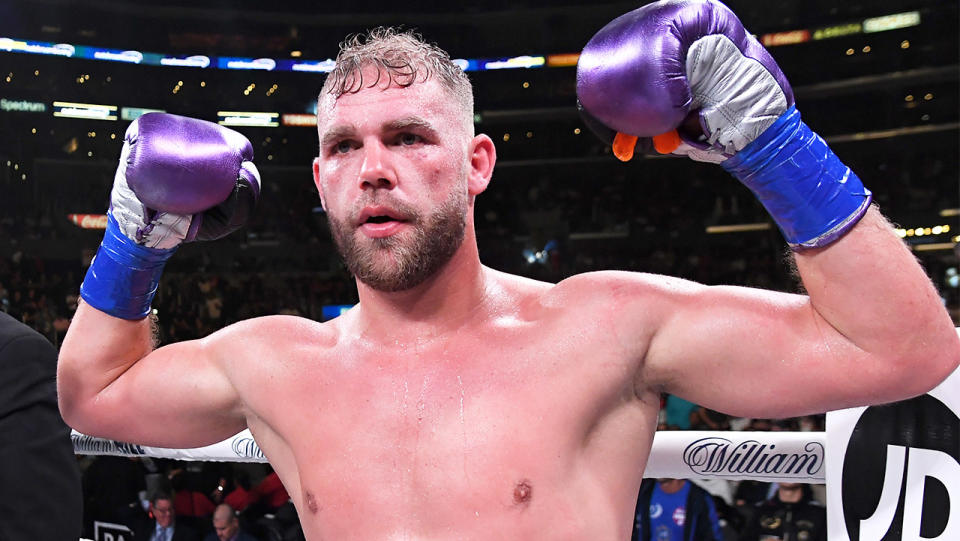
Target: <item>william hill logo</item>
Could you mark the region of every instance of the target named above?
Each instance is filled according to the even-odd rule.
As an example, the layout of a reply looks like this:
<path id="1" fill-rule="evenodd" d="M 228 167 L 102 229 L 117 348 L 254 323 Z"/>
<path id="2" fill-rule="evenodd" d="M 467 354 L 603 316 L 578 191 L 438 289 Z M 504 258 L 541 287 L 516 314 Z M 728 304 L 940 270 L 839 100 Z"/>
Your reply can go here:
<path id="1" fill-rule="evenodd" d="M 794 476 L 800 478 L 816 477 L 824 465 L 824 446 L 818 441 L 807 442 L 801 447 L 802 452 L 780 452 L 775 444 L 762 444 L 755 440 L 738 441 L 719 437 L 708 437 L 696 440 L 687 446 L 683 453 L 683 460 L 693 473 L 715 476 L 741 476 L 747 474 L 759 477 L 767 476 L 772 477 Z"/>
<path id="2" fill-rule="evenodd" d="M 236 437 L 231 443 L 231 447 L 236 456 L 244 458 L 260 459 L 264 459 L 265 457 L 262 451 L 253 438 L 245 437 Z"/>

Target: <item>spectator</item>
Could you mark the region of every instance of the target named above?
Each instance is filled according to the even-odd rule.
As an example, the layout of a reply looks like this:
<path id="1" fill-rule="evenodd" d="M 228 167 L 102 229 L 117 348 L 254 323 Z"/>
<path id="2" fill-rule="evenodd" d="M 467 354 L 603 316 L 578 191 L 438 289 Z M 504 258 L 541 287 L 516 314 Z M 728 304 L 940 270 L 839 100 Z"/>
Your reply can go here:
<path id="1" fill-rule="evenodd" d="M 258 541 L 257 538 L 249 534 L 242 529 L 234 509 L 226 504 L 220 504 L 215 509 L 212 520 L 213 524 L 214 532 L 208 535 L 204 541 Z"/>
<path id="2" fill-rule="evenodd" d="M 209 520 L 215 509 L 215 505 L 205 493 L 202 487 L 202 477 L 200 472 L 182 468 L 175 468 L 168 474 L 174 494 L 173 502 L 175 514 L 181 522 L 194 529 L 203 530 L 209 525 Z"/>
<path id="3" fill-rule="evenodd" d="M 723 541 L 723 537 L 712 497 L 703 489 L 683 479 L 645 479 L 641 485 L 636 510 L 632 541 Z"/>
<path id="4" fill-rule="evenodd" d="M 729 420 L 728 416 L 719 412 L 703 407 L 697 407 L 690 415 L 690 428 L 694 430 L 708 430 L 713 431 L 726 430 L 730 430 Z"/>
<path id="5" fill-rule="evenodd" d="M 815 541 L 826 541 L 827 537 L 825 508 L 811 498 L 811 492 L 808 485 L 797 483 L 780 483 L 777 491 L 773 497 L 760 505 L 741 537 L 742 541 L 783 541 L 792 540 Z"/>
<path id="6" fill-rule="evenodd" d="M 63 421 L 58 410 L 55 377 L 57 354 L 52 345 L 36 332 L 4 313 L 0 313 L 0 539 L 77 539 L 81 532 L 82 519 L 80 474 L 70 437 L 70 431 Z"/>
<path id="7" fill-rule="evenodd" d="M 199 541 L 200 537 L 196 531 L 185 524 L 177 524 L 173 496 L 169 493 L 160 491 L 151 496 L 149 508 L 151 518 L 144 517 L 131 527 L 134 532 L 134 541 Z"/>
<path id="8" fill-rule="evenodd" d="M 679 397 L 668 394 L 666 401 L 666 424 L 668 429 L 675 430 L 687 430 L 691 428 L 691 417 L 699 406 Z"/>
<path id="9" fill-rule="evenodd" d="M 140 492 L 146 490 L 144 466 L 138 458 L 99 456 L 92 460 L 84 471 L 82 480 L 84 503 L 85 528 L 87 537 L 94 537 L 93 522 L 97 521 L 124 524 L 131 524 L 144 513 L 140 503 Z"/>
<path id="10" fill-rule="evenodd" d="M 232 484 L 232 489 L 228 490 L 223 502 L 229 505 L 238 512 L 243 512 L 252 503 L 254 495 L 252 492 L 249 473 L 239 469 L 234 472 Z M 224 483 L 229 484 L 224 478 Z"/>
<path id="11" fill-rule="evenodd" d="M 265 507 L 266 511 L 271 513 L 275 511 L 287 502 L 290 498 L 281 481 L 275 471 L 268 465 L 268 474 L 253 490 L 256 500 Z"/>
<path id="12" fill-rule="evenodd" d="M 763 502 L 770 496 L 772 488 L 770 483 L 756 480 L 743 480 L 739 482 L 734 494 L 734 502 L 736 506 L 754 507 L 759 505 Z"/>

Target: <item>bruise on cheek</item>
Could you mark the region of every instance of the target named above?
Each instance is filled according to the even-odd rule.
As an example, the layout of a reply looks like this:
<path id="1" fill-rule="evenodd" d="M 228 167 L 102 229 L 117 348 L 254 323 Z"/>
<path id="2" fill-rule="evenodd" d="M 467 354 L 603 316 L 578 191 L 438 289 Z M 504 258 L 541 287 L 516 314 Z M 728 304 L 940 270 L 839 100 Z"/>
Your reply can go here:
<path id="1" fill-rule="evenodd" d="M 311 514 L 315 514 L 321 509 L 317 502 L 316 498 L 313 493 L 308 490 L 304 492 L 304 501 L 307 508 Z"/>
<path id="2" fill-rule="evenodd" d="M 513 496 L 513 501 L 515 505 L 528 505 L 532 497 L 532 486 L 529 480 L 525 479 L 519 482 L 518 482 L 514 489 Z"/>

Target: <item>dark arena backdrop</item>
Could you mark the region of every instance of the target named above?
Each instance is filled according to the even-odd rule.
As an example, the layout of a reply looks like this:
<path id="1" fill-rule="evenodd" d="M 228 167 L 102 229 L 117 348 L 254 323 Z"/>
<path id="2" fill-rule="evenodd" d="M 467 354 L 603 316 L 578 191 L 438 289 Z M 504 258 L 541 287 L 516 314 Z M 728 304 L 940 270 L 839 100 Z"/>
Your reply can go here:
<path id="1" fill-rule="evenodd" d="M 576 111 L 575 80 L 577 54 L 597 29 L 643 2 L 506 0 L 461 4 L 445 2 L 266 2 L 211 0 L 93 0 L 5 0 L 0 7 L 0 308 L 60 344 L 76 303 L 78 286 L 102 235 L 106 205 L 125 129 L 137 115 L 157 110 L 229 124 L 252 141 L 263 182 L 262 198 L 252 223 L 219 242 L 184 246 L 168 265 L 155 303 L 163 343 L 200 337 L 237 320 L 281 312 L 325 321 L 356 301 L 354 284 L 335 252 L 309 170 L 318 145 L 314 115 L 316 97 L 343 37 L 380 25 L 411 27 L 449 52 L 467 72 L 476 89 L 475 127 L 495 140 L 499 160 L 490 188 L 477 199 L 476 222 L 481 259 L 493 268 L 551 281 L 595 269 L 622 269 L 674 275 L 709 284 L 733 284 L 794 291 L 799 287 L 787 264 L 783 238 L 752 194 L 718 167 L 670 157 L 638 158 L 623 164 L 583 125 Z M 728 4 L 773 55 L 791 81 L 803 117 L 859 175 L 929 273 L 956 323 L 960 317 L 957 241 L 960 237 L 958 2 L 938 0 L 729 0 Z"/>

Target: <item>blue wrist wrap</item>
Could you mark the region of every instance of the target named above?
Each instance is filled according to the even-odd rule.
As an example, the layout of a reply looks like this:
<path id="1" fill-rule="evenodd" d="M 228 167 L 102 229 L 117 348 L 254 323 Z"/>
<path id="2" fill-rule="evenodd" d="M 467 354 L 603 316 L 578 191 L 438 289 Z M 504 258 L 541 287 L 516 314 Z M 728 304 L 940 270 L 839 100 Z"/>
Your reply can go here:
<path id="1" fill-rule="evenodd" d="M 124 235 L 112 214 L 108 212 L 108 223 L 104 238 L 80 288 L 80 296 L 91 306 L 110 315 L 123 319 L 134 320 L 142 319 L 149 314 L 151 302 L 156 292 L 165 262 L 172 256 L 176 249 L 154 249 L 139 245 Z"/>
<path id="2" fill-rule="evenodd" d="M 858 222 L 870 205 L 872 194 L 849 168 L 843 164 L 822 139 L 801 121 L 799 112 L 792 106 L 755 140 L 721 165 L 754 192 L 778 225 L 787 241 L 794 250 L 824 246 L 838 239 Z"/>

